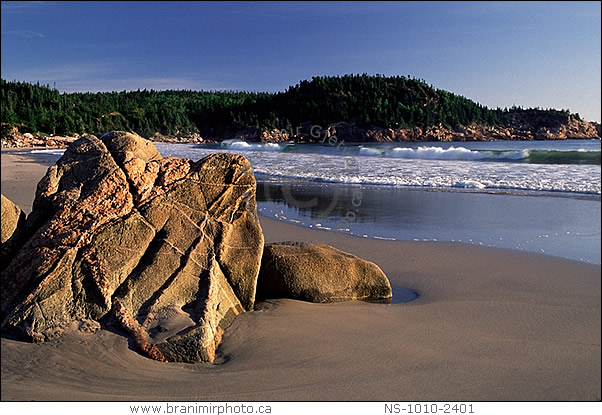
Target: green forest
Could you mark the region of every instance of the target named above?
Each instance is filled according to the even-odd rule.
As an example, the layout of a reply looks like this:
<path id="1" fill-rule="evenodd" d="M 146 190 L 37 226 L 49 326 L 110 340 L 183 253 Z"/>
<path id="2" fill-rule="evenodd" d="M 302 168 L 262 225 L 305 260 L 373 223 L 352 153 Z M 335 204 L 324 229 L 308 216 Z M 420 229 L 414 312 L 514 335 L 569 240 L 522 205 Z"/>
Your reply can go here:
<path id="1" fill-rule="evenodd" d="M 293 129 L 305 123 L 324 125 L 344 121 L 355 123 L 359 127 L 403 128 L 441 126 L 448 128 L 471 125 L 494 126 L 506 126 L 509 115 L 537 111 L 552 115 L 569 115 L 568 111 L 513 108 L 507 109 L 490 109 L 462 96 L 430 86 L 423 80 L 401 76 L 364 75 L 316 76 L 309 81 L 305 80 L 283 92 L 270 93 L 264 92 L 170 90 L 163 91 L 147 90 L 88 93 L 62 93 L 48 85 L 1 80 L 1 120 L 3 137 L 16 127 L 22 134 L 27 132 L 48 135 L 98 134 L 112 130 L 131 131 L 148 138 L 157 133 L 167 136 L 197 134 L 209 138 L 225 138 L 239 130 L 252 127 L 262 130 Z"/>

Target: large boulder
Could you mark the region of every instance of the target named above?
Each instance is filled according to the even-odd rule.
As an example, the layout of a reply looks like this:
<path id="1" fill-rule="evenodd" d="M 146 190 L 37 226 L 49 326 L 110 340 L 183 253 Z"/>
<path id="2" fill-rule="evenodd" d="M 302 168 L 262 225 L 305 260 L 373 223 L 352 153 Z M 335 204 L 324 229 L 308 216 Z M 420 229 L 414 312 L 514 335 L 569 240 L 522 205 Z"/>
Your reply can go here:
<path id="1" fill-rule="evenodd" d="M 244 157 L 232 154 L 212 154 L 197 162 L 185 159 L 163 158 L 151 143 L 133 134 L 112 131 L 99 137 L 86 136 L 73 143 L 39 183 L 28 225 L 35 232 L 2 273 L 2 328 L 16 331 L 36 341 L 42 341 L 61 334 L 67 327 L 99 327 L 97 321 L 109 316 L 117 320 L 133 337 L 138 350 L 150 357 L 160 360 L 192 362 L 213 360 L 224 329 L 237 314 L 253 308 L 259 267 L 263 248 L 263 235 L 256 215 L 255 194 L 256 184 L 250 165 Z"/>
<path id="2" fill-rule="evenodd" d="M 13 254 L 15 250 L 19 245 L 23 236 L 23 229 L 25 221 L 25 214 L 18 206 L 2 194 L 0 194 L 1 216 L 0 221 L 1 235 L 0 256 L 1 268 L 3 268 Z"/>
<path id="3" fill-rule="evenodd" d="M 392 290 L 388 279 L 381 269 L 375 264 L 327 245 L 301 242 L 285 242 L 279 243 L 265 244 L 257 290 L 257 297 L 262 299 L 273 298 L 289 298 L 318 303 L 335 302 L 351 300 L 362 300 L 380 302 L 390 302 L 392 298 Z"/>

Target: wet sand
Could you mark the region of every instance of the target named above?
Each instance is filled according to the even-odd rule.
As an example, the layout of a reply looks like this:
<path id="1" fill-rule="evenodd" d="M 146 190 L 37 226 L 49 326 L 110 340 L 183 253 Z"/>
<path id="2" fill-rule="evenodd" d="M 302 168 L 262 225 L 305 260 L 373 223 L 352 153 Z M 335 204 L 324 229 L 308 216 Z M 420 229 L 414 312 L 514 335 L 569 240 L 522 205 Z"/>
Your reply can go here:
<path id="1" fill-rule="evenodd" d="M 267 400 L 419 400 L 538 400 L 543 401 L 600 400 L 601 368 L 600 266 L 543 255 L 453 243 L 374 240 L 296 226 L 264 217 L 260 219 L 267 241 L 295 240 L 327 243 L 377 263 L 388 276 L 393 286 L 415 290 L 420 296 L 410 303 L 385 305 L 353 301 L 334 304 L 315 304 L 283 299 L 258 303 L 256 311 L 238 316 L 224 336 L 220 349 L 220 365 L 163 363 L 146 359 L 129 348 L 125 335 L 103 329 L 95 334 L 71 334 L 51 343 L 33 344 L 2 338 L 2 400 L 194 401 Z M 36 185 L 46 169 L 2 151 L 2 192 L 13 201 L 32 201 Z"/>

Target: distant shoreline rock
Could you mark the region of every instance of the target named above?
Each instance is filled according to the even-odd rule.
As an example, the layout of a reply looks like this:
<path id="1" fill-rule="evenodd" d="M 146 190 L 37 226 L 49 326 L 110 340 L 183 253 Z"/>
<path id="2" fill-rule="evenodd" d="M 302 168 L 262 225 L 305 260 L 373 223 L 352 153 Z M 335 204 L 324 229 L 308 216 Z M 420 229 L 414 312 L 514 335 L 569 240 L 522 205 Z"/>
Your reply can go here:
<path id="1" fill-rule="evenodd" d="M 324 141 L 333 136 L 337 137 L 338 141 L 355 142 L 454 142 L 508 140 L 528 140 L 600 139 L 602 135 L 602 124 L 580 120 L 569 114 L 539 112 L 534 110 L 520 115 L 511 113 L 505 114 L 504 127 L 474 125 L 449 128 L 442 126 L 403 128 L 361 127 L 352 122 L 343 121 L 322 126 L 315 125 L 308 122 L 293 130 L 282 129 L 266 130 L 250 127 L 236 131 L 222 132 L 214 136 L 208 130 L 206 138 L 198 134 L 167 136 L 157 133 L 147 138 L 151 142 L 180 144 L 195 144 L 218 143 L 227 139 L 238 139 L 254 142 L 281 142 L 312 143 Z M 14 127 L 12 132 L 2 140 L 2 148 L 44 147 L 49 148 L 65 148 L 78 139 L 79 135 L 67 137 L 26 134 L 21 134 Z"/>
<path id="2" fill-rule="evenodd" d="M 33 147 L 56 148 L 66 148 L 82 136 L 79 135 L 71 136 L 50 136 L 44 135 L 27 133 L 21 134 L 15 127 L 12 132 L 1 140 L 2 148 L 28 148 Z"/>
<path id="3" fill-rule="evenodd" d="M 342 141 L 349 142 L 464 142 L 468 141 L 523 140 L 529 141 L 542 140 L 591 139 L 600 139 L 602 133 L 600 124 L 578 120 L 568 115 L 565 121 L 546 122 L 542 121 L 532 124 L 526 124 L 516 120 L 512 127 L 494 127 L 473 125 L 465 127 L 447 128 L 439 126 L 425 128 L 415 127 L 410 129 L 396 128 L 398 129 L 376 127 L 362 128 L 353 123 L 345 122 L 330 124 L 324 128 L 315 126 L 305 125 L 292 132 L 284 130 L 276 130 L 261 132 L 246 130 L 235 137 L 249 141 L 270 142 L 325 142 L 331 137 L 336 136 L 338 142 Z"/>

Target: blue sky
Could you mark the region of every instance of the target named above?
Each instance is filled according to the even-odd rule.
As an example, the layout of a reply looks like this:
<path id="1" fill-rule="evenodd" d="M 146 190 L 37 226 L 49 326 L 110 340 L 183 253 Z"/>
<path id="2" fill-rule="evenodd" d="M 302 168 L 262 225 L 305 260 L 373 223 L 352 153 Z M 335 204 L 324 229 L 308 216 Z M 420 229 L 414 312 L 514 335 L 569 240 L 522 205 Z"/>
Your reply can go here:
<path id="1" fill-rule="evenodd" d="M 423 79 L 433 86 L 466 96 L 490 107 L 518 106 L 566 109 L 580 113 L 584 119 L 601 122 L 601 2 L 173 2 L 121 2 L 1 1 L 1 74 L 3 79 L 37 82 L 53 85 L 64 92 L 151 89 L 179 89 L 279 91 L 313 76 L 358 73 L 411 76 Z"/>

